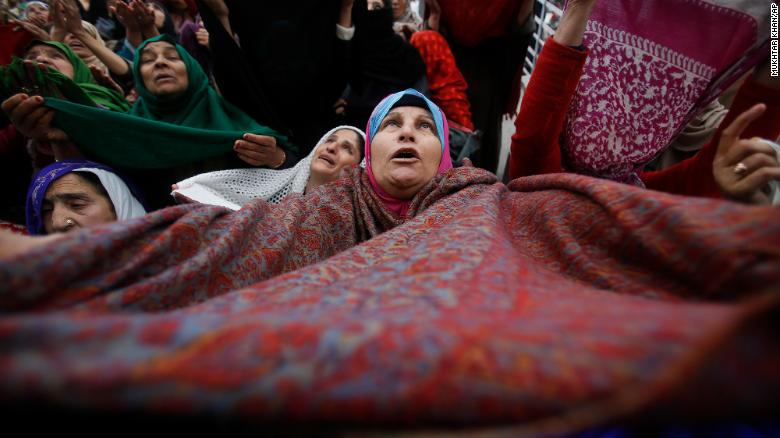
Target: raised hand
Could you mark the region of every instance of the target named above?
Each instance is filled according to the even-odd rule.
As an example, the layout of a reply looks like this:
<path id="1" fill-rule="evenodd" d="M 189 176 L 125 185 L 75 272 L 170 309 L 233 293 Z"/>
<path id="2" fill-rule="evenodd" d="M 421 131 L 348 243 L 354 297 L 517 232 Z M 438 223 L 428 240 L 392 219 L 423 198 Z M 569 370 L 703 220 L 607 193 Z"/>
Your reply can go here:
<path id="1" fill-rule="evenodd" d="M 8 21 L 16 25 L 31 34 L 36 39 L 45 40 L 49 40 L 49 33 L 40 27 L 29 21 L 23 20 L 17 20 L 13 19 Z"/>
<path id="2" fill-rule="evenodd" d="M 20 133 L 26 137 L 40 141 L 53 142 L 65 142 L 69 140 L 67 134 L 63 131 L 52 126 L 52 122 L 54 115 L 54 110 L 43 106 L 44 99 L 40 96 L 31 96 L 21 93 L 12 96 L 4 101 L 1 106 L 3 110 Z"/>
<path id="3" fill-rule="evenodd" d="M 209 46 L 209 34 L 207 30 L 203 27 L 200 27 L 196 32 L 195 34 L 197 42 L 202 46 L 208 48 Z"/>
<path id="4" fill-rule="evenodd" d="M 130 9 L 129 5 L 122 1 L 117 1 L 111 11 L 116 17 L 119 22 L 125 27 L 128 32 L 140 32 L 140 27 L 131 10 Z"/>
<path id="5" fill-rule="evenodd" d="M 254 166 L 260 166 L 274 168 L 280 167 L 284 162 L 286 158 L 285 152 L 277 146 L 275 137 L 252 134 L 247 133 L 240 139 L 235 142 L 234 149 L 240 159 Z"/>
<path id="6" fill-rule="evenodd" d="M 78 9 L 74 1 L 60 0 L 55 0 L 53 7 L 57 12 L 57 14 L 66 31 L 71 33 L 78 38 L 82 36 L 85 32 L 83 28 L 81 17 Z"/>
<path id="7" fill-rule="evenodd" d="M 766 106 L 762 104 L 757 104 L 737 117 L 728 127 L 723 130 L 713 163 L 713 176 L 725 196 L 734 200 L 756 204 L 767 204 L 771 201 L 766 192 L 762 190 L 772 179 L 780 179 L 780 166 L 777 155 L 772 147 L 759 138 L 741 139 L 740 137 L 747 127 L 764 113 Z"/>
<path id="8" fill-rule="evenodd" d="M 155 19 L 153 7 L 145 4 L 145 3 L 139 0 L 133 0 L 131 3 L 129 8 L 143 34 L 144 38 L 149 38 L 158 35 L 159 33 L 154 23 Z"/>
<path id="9" fill-rule="evenodd" d="M 553 37 L 555 41 L 562 45 L 569 46 L 580 46 L 583 41 L 583 37 L 588 19 L 589 19 L 597 0 L 570 0 L 567 4 L 559 25 Z"/>

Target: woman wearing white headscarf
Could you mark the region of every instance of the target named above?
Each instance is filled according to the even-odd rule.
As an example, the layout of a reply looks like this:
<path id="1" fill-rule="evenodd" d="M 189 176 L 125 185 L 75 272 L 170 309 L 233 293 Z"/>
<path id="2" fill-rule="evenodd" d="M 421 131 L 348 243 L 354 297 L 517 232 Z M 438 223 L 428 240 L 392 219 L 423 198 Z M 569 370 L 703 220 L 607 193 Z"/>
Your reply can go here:
<path id="1" fill-rule="evenodd" d="M 279 202 L 286 196 L 293 193 L 305 193 L 318 186 L 338 179 L 342 170 L 360 162 L 366 135 L 356 127 L 344 125 L 333 128 L 322 137 L 310 154 L 291 168 L 280 170 L 259 168 L 247 169 L 234 169 L 200 174 L 177 183 L 172 194 L 177 198 L 208 204 L 224 206 L 237 211 L 242 205 L 254 199 L 262 199 L 275 204 Z"/>

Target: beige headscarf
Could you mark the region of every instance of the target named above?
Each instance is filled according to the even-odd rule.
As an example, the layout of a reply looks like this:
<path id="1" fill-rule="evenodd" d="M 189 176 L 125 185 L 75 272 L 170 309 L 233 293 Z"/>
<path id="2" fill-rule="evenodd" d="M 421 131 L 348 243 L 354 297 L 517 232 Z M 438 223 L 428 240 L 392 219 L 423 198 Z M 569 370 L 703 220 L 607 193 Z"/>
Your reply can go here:
<path id="1" fill-rule="evenodd" d="M 83 61 L 89 66 L 95 66 L 105 73 L 108 74 L 108 69 L 103 62 L 98 59 L 96 55 L 90 50 L 90 56 L 84 57 L 80 56 Z M 86 21 L 82 20 L 82 26 L 86 31 L 90 35 L 97 40 L 100 45 L 107 46 L 94 25 Z"/>

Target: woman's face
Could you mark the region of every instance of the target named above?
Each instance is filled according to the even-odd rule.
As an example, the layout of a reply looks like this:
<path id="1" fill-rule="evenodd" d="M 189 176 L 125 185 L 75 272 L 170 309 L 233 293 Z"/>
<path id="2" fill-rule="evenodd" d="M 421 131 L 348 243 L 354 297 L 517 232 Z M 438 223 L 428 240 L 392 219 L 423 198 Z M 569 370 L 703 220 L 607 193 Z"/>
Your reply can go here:
<path id="1" fill-rule="evenodd" d="M 140 56 L 140 72 L 145 86 L 150 93 L 157 96 L 174 96 L 185 92 L 188 86 L 188 77 L 186 67 L 178 52 L 174 46 L 167 42 L 160 41 L 146 44 Z"/>
<path id="2" fill-rule="evenodd" d="M 354 131 L 350 129 L 342 129 L 333 133 L 320 144 L 315 151 L 310 167 L 311 173 L 318 181 L 325 182 L 329 182 L 334 181 L 339 178 L 341 170 L 348 166 L 356 165 L 360 160 L 360 149 L 361 140 L 358 134 Z"/>
<path id="3" fill-rule="evenodd" d="M 392 0 L 393 19 L 397 20 L 401 17 L 407 8 L 408 0 Z"/>
<path id="4" fill-rule="evenodd" d="M 48 22 L 49 17 L 49 13 L 48 9 L 41 6 L 37 4 L 30 4 L 25 10 L 26 17 L 29 19 L 37 19 L 45 23 Z"/>
<path id="5" fill-rule="evenodd" d="M 73 67 L 69 59 L 59 49 L 43 44 L 39 44 L 31 46 L 25 55 L 25 60 L 30 60 L 40 64 L 43 64 L 58 71 L 70 79 L 73 79 L 74 72 Z"/>
<path id="6" fill-rule="evenodd" d="M 74 173 L 69 173 L 53 182 L 45 192 L 42 210 L 42 217 L 46 233 L 49 234 L 68 231 L 87 226 L 111 222 L 117 220 L 111 202 L 106 196 L 98 192 L 90 182 Z"/>
<path id="7" fill-rule="evenodd" d="M 407 106 L 392 109 L 381 123 L 377 132 L 371 142 L 371 166 L 376 181 L 385 192 L 399 199 L 410 199 L 436 175 L 442 157 L 441 146 L 432 115 L 428 110 L 417 107 Z"/>
<path id="8" fill-rule="evenodd" d="M 81 41 L 70 33 L 67 33 L 64 39 L 64 41 L 74 52 L 78 56 L 83 59 L 90 58 L 93 54 L 90 50 L 81 43 Z"/>

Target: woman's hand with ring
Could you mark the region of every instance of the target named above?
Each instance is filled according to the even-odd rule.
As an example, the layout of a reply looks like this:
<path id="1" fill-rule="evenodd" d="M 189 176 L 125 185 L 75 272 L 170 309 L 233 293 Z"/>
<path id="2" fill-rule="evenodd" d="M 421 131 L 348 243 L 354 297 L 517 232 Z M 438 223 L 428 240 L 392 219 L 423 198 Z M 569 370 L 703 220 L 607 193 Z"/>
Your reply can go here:
<path id="1" fill-rule="evenodd" d="M 762 104 L 758 104 L 741 114 L 723 131 L 713 163 L 713 177 L 726 198 L 754 204 L 770 204 L 770 199 L 762 189 L 773 179 L 780 179 L 780 164 L 773 148 L 760 138 L 742 139 L 740 137 L 747 127 L 764 113 L 766 106 Z"/>

